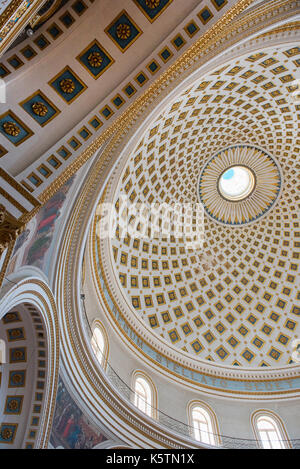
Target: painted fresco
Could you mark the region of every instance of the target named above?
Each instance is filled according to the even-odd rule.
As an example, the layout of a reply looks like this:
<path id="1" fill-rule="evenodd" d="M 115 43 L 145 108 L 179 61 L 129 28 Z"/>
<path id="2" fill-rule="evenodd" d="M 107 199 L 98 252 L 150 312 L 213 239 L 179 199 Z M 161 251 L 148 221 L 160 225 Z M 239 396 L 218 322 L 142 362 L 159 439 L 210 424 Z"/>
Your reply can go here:
<path id="1" fill-rule="evenodd" d="M 100 431 L 95 428 L 82 412 L 71 397 L 62 380 L 59 380 L 55 413 L 50 441 L 53 448 L 76 449 L 90 449 L 99 444 L 107 440 L 107 437 Z"/>
<path id="2" fill-rule="evenodd" d="M 35 217 L 28 223 L 24 232 L 18 237 L 7 271 L 7 275 L 15 271 L 20 267 L 24 265 L 29 265 L 36 266 L 48 274 L 49 264 L 51 257 L 51 249 L 55 244 L 55 239 L 58 232 L 59 223 L 61 216 L 66 204 L 67 195 L 77 176 L 72 176 L 61 188 L 39 211 Z"/>

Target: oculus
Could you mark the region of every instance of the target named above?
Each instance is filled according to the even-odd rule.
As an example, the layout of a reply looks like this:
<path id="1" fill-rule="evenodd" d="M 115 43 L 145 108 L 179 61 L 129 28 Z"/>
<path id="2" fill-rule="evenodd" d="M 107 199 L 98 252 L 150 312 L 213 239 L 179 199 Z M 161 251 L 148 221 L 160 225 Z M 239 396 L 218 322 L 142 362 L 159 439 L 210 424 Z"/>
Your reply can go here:
<path id="1" fill-rule="evenodd" d="M 215 221 L 227 225 L 239 226 L 256 221 L 272 209 L 279 197 L 282 185 L 282 176 L 278 163 L 268 153 L 261 149 L 250 145 L 241 144 L 226 148 L 220 151 L 209 160 L 203 168 L 200 174 L 198 186 L 199 199 L 202 204 L 207 215 Z"/>
<path id="2" fill-rule="evenodd" d="M 221 176 L 218 182 L 218 188 L 221 195 L 226 199 L 232 201 L 238 201 L 242 200 L 246 198 L 251 194 L 255 187 L 255 176 L 253 172 L 248 168 L 244 166 L 237 165 L 225 170 Z"/>

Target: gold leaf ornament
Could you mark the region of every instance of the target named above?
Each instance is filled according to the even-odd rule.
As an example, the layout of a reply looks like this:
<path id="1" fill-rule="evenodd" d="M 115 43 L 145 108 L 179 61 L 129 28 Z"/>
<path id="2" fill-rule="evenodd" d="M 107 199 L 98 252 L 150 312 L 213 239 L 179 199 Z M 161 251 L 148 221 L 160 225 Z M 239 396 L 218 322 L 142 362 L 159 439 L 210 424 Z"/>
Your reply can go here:
<path id="1" fill-rule="evenodd" d="M 117 28 L 117 37 L 120 39 L 125 40 L 129 38 L 131 33 L 131 29 L 129 25 L 127 24 L 119 24 Z"/>
<path id="2" fill-rule="evenodd" d="M 19 135 L 20 131 L 20 129 L 15 123 L 11 121 L 8 121 L 3 124 L 3 128 L 6 134 L 11 135 L 9 136 L 14 136 L 14 137 Z"/>
<path id="3" fill-rule="evenodd" d="M 4 440 L 7 440 L 11 438 L 13 433 L 11 429 L 7 428 L 6 428 L 1 431 L 1 435 Z"/>
<path id="4" fill-rule="evenodd" d="M 153 9 L 159 7 L 160 3 L 160 0 L 145 0 L 146 6 L 151 9 Z"/>
<path id="5" fill-rule="evenodd" d="M 102 65 L 103 59 L 103 58 L 99 52 L 93 51 L 95 52 L 91 52 L 88 57 L 88 61 L 92 68 L 93 67 L 99 67 Z"/>
<path id="6" fill-rule="evenodd" d="M 40 102 L 36 102 L 32 104 L 32 109 L 34 113 L 35 114 L 41 117 L 43 117 L 47 114 L 48 110 L 47 106 L 44 103 Z"/>
<path id="7" fill-rule="evenodd" d="M 61 89 L 64 93 L 71 94 L 75 89 L 75 84 L 72 79 L 68 78 L 66 79 L 62 79 L 64 80 L 60 81 L 59 85 Z"/>

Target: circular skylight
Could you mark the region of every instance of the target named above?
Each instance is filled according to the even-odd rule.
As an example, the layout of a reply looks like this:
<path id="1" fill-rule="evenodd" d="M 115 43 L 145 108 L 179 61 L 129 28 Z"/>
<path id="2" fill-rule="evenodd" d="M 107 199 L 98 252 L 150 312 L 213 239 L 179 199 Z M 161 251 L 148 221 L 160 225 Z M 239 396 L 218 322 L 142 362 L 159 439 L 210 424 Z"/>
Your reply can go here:
<path id="1" fill-rule="evenodd" d="M 198 187 L 199 200 L 208 215 L 217 222 L 238 226 L 252 222 L 265 215 L 274 205 L 280 194 L 282 185 L 279 167 L 273 158 L 264 151 L 254 146 L 243 144 L 239 144 L 223 149 L 213 156 L 206 164 L 199 175 Z"/>
<path id="2" fill-rule="evenodd" d="M 252 192 L 255 185 L 255 179 L 253 174 L 251 170 L 244 166 L 236 165 L 224 171 L 219 180 L 218 187 L 221 195 L 225 198 L 232 201 L 239 201 L 249 196 Z"/>

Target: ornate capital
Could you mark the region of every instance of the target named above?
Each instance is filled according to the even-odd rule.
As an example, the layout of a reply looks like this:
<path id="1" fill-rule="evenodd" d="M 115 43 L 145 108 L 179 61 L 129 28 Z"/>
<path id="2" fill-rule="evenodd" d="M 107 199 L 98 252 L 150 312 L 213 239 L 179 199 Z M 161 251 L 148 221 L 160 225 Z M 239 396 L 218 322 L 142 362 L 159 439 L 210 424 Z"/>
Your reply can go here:
<path id="1" fill-rule="evenodd" d="M 17 220 L 7 212 L 4 206 L 0 204 L 0 257 L 11 242 L 16 240 L 16 239 L 21 233 L 25 227 L 25 223 Z"/>

